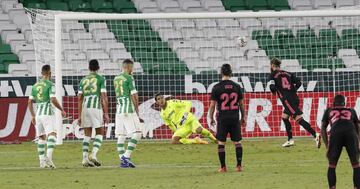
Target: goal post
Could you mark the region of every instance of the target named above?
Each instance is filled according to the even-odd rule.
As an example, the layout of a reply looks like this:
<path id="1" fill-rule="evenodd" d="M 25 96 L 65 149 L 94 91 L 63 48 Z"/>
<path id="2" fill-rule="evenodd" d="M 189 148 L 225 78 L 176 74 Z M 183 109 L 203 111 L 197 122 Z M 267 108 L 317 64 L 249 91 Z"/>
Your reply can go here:
<path id="1" fill-rule="evenodd" d="M 141 95 L 141 116 L 145 117 L 146 128 L 152 131 L 146 135 L 156 139 L 169 139 L 171 132 L 162 124 L 152 97 L 155 92 L 160 92 L 178 99 L 192 100 L 196 115 L 203 126 L 208 128 L 208 118 L 209 94 L 215 83 L 219 81 L 219 67 L 224 63 L 230 63 L 234 69 L 234 80 L 240 84 L 245 93 L 246 117 L 246 125 L 243 129 L 245 137 L 277 137 L 286 135 L 281 118 L 282 107 L 280 101 L 269 92 L 267 78 L 269 71 L 269 60 L 274 57 L 283 60 L 284 69 L 294 72 L 305 84 L 298 90 L 305 119 L 311 122 L 312 127 L 319 127 L 322 114 L 336 92 L 347 95 L 349 105 L 360 111 L 360 100 L 358 100 L 360 85 L 360 62 L 359 58 L 360 36 L 359 30 L 360 10 L 322 10 L 300 11 L 259 12 L 188 13 L 113 14 L 107 13 L 91 13 L 31 10 L 27 11 L 32 16 L 32 27 L 37 60 L 37 66 L 49 62 L 55 72 L 56 97 L 65 105 L 74 122 L 66 124 L 65 128 L 74 127 L 77 118 L 76 93 L 79 80 L 86 74 L 86 62 L 91 58 L 101 58 L 100 67 L 106 67 L 99 72 L 106 76 L 110 107 L 110 115 L 114 117 L 115 100 L 112 82 L 114 75 L 120 73 L 122 60 L 127 57 L 134 60 L 140 71 L 134 74 L 136 84 Z M 68 131 L 64 131 L 63 121 L 58 111 L 56 112 L 56 123 L 62 136 L 72 139 L 78 138 L 79 131 L 72 129 L 73 135 L 68 136 Z M 294 130 L 294 136 L 309 136 L 297 125 Z M 114 139 L 113 128 L 108 128 L 107 133 L 110 139 Z M 238 37 L 246 37 L 246 45 L 239 44 Z M 44 49 L 53 55 L 49 61 L 44 54 Z M 68 51 L 78 51 L 80 54 L 73 55 Z M 63 137 L 58 137 L 61 144 Z M 112 46 L 106 43 L 117 44 Z M 73 91 L 69 89 L 71 84 Z"/>

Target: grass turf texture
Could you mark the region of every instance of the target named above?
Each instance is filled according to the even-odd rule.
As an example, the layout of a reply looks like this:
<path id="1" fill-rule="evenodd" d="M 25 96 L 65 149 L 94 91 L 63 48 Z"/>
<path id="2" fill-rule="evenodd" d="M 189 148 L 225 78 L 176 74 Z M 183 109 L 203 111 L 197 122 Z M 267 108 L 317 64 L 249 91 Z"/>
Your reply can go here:
<path id="1" fill-rule="evenodd" d="M 81 168 L 81 142 L 66 142 L 60 146 L 56 146 L 53 159 L 58 169 L 52 170 L 39 169 L 35 143 L 25 143 L 18 145 L 0 145 L 0 188 L 13 189 L 19 188 L 24 189 L 84 188 L 88 189 L 111 188 L 153 188 L 160 189 L 191 188 L 202 189 L 221 188 L 272 189 L 276 188 L 283 189 L 287 188 L 306 189 L 322 189 L 327 188 L 327 181 L 326 177 L 327 165 L 324 146 L 319 150 L 315 148 L 314 141 L 309 139 L 300 139 L 296 141 L 296 146 L 289 148 L 282 148 L 281 145 L 284 139 L 266 139 L 258 141 L 248 140 L 243 142 L 244 150 L 244 171 L 240 173 L 235 172 L 235 150 L 232 144 L 228 143 L 226 147 L 226 154 L 228 173 L 217 173 L 218 165 L 217 146 L 213 144 L 207 145 L 173 145 L 166 143 L 140 143 L 133 155 L 133 160 L 139 167 L 135 169 L 119 169 L 115 142 L 104 142 L 98 156 L 104 166 L 100 168 Z M 337 169 L 338 188 L 352 188 L 352 169 L 345 151 L 342 156 Z"/>

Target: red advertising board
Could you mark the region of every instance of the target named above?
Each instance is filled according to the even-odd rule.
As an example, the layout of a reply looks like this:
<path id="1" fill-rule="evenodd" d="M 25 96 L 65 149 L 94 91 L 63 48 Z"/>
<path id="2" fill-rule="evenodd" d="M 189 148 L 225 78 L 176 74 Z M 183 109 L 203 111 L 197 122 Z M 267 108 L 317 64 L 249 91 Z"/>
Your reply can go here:
<path id="1" fill-rule="evenodd" d="M 281 125 L 282 106 L 274 95 L 267 93 L 245 93 L 246 124 L 242 128 L 243 137 L 270 137 L 285 136 L 286 134 L 284 129 Z M 27 108 L 27 98 L 0 98 L 0 141 L 21 141 L 35 139 L 35 132 L 34 128 L 31 124 L 31 116 Z M 319 126 L 323 112 L 332 100 L 333 93 L 329 92 L 305 92 L 299 93 L 300 101 L 300 108 L 303 109 L 305 119 L 310 121 L 311 125 L 319 132 Z M 152 126 L 148 128 L 154 138 L 162 139 L 171 138 L 171 131 L 165 127 L 159 119 L 152 115 L 149 111 L 153 113 L 157 114 L 157 110 L 153 109 L 153 99 L 147 99 L 142 102 L 140 106 L 143 118 L 145 118 L 145 126 L 149 125 L 151 121 Z M 172 98 L 192 100 L 194 113 L 199 117 L 202 124 L 207 127 L 207 120 L 209 101 L 209 94 L 178 95 Z M 347 97 L 347 102 L 349 107 L 353 107 L 360 112 L 360 92 L 343 92 Z M 76 119 L 77 109 L 76 97 L 66 97 L 64 100 L 64 105 L 67 110 L 69 115 Z M 295 136 L 308 136 L 307 132 L 300 128 L 298 124 L 293 122 L 293 132 Z M 113 138 L 110 131 L 106 138 Z M 215 128 L 210 129 L 215 130 Z"/>

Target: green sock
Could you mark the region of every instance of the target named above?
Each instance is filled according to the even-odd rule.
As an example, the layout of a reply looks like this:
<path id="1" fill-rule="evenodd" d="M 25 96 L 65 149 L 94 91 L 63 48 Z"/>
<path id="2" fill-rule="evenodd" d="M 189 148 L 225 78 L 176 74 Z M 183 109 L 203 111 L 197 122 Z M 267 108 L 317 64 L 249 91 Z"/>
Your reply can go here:
<path id="1" fill-rule="evenodd" d="M 45 145 L 46 141 L 45 140 L 41 140 L 41 138 L 38 142 L 37 147 L 39 158 L 40 160 L 44 160 L 45 156 Z"/>
<path id="2" fill-rule="evenodd" d="M 96 135 L 93 143 L 92 158 L 97 159 L 97 156 L 96 158 L 97 153 L 99 150 L 102 144 L 103 136 L 101 135 Z"/>
<path id="3" fill-rule="evenodd" d="M 52 157 L 56 141 L 56 137 L 52 135 L 50 135 L 49 137 L 48 135 L 47 144 L 47 157 L 52 160 Z"/>

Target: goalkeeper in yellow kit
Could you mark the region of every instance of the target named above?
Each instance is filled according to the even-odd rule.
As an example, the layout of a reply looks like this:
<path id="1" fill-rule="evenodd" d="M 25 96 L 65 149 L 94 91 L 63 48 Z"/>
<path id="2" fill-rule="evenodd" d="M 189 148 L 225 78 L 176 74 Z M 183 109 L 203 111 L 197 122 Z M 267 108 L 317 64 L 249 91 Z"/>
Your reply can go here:
<path id="1" fill-rule="evenodd" d="M 207 137 L 216 143 L 216 139 L 211 133 L 211 132 L 204 128 L 202 126 L 194 115 L 190 112 L 192 105 L 191 101 L 175 100 L 167 100 L 160 94 L 155 94 L 155 100 L 156 104 L 161 107 L 161 117 L 164 121 L 167 126 L 174 132 L 172 139 L 172 144 L 180 144 L 178 143 L 187 144 L 206 144 L 209 142 L 199 139 L 201 138 L 188 139 L 189 136 L 194 133 L 200 134 L 205 137 Z"/>

